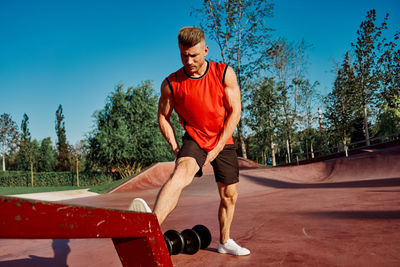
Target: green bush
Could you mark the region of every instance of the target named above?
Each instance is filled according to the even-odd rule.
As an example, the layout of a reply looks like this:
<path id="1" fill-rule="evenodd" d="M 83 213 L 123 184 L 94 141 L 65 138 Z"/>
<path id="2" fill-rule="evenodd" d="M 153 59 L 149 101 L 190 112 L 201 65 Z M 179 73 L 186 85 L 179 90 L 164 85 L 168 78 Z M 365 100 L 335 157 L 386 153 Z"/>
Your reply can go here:
<path id="1" fill-rule="evenodd" d="M 76 173 L 72 172 L 34 172 L 34 186 L 76 186 L 77 184 Z M 28 171 L 0 171 L 0 186 L 3 187 L 30 186 L 32 186 L 31 179 L 31 173 Z M 93 172 L 80 172 L 79 175 L 79 180 L 80 186 L 94 186 L 109 183 L 116 180 L 113 174 L 109 174 Z"/>

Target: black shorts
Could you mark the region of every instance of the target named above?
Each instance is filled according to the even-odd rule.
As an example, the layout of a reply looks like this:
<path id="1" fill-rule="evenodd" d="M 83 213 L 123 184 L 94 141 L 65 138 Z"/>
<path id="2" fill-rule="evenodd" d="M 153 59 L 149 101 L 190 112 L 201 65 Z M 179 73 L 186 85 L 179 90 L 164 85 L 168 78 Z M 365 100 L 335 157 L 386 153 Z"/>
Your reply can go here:
<path id="1" fill-rule="evenodd" d="M 233 184 L 239 182 L 239 172 L 237 156 L 236 150 L 237 148 L 235 144 L 227 144 L 224 148 L 218 155 L 211 163 L 213 168 L 216 181 L 225 184 Z M 191 157 L 195 159 L 200 169 L 195 176 L 200 178 L 202 175 L 202 167 L 205 161 L 207 156 L 207 152 L 200 147 L 188 133 L 185 133 L 182 139 L 183 144 L 178 154 L 177 158 L 186 157 Z"/>

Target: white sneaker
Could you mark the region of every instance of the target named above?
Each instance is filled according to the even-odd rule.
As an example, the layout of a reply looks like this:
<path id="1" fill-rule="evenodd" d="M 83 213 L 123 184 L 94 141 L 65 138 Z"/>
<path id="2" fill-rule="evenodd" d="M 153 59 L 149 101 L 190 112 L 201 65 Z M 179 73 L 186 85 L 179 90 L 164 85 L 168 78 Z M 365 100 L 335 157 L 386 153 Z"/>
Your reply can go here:
<path id="1" fill-rule="evenodd" d="M 248 255 L 250 254 L 250 251 L 247 249 L 239 246 L 234 240 L 230 239 L 228 239 L 226 243 L 222 244 L 219 241 L 218 252 L 221 253 L 235 255 L 239 256 Z"/>
<path id="2" fill-rule="evenodd" d="M 129 207 L 129 210 L 132 211 L 147 213 L 152 213 L 152 211 L 145 201 L 143 199 L 139 198 L 135 198 L 131 203 Z"/>

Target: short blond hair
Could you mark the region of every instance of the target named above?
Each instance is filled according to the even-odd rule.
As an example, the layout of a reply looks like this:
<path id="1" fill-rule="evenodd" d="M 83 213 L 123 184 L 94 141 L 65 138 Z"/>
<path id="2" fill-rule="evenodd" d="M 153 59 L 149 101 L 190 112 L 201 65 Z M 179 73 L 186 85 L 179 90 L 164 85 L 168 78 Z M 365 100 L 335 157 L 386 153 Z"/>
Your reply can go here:
<path id="1" fill-rule="evenodd" d="M 180 45 L 187 47 L 192 47 L 196 45 L 205 39 L 204 35 L 204 31 L 199 28 L 195 27 L 183 27 L 179 32 L 178 37 L 179 46 Z"/>

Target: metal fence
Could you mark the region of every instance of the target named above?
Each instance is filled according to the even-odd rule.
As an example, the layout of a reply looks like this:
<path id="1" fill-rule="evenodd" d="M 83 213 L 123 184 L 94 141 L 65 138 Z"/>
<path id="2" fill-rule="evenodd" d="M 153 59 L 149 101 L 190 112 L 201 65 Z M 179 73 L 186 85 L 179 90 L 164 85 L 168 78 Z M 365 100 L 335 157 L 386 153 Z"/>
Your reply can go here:
<path id="1" fill-rule="evenodd" d="M 374 149 L 388 147 L 395 145 L 400 145 L 400 132 L 389 135 L 383 136 L 368 139 L 370 144 L 371 145 L 366 145 L 368 140 L 364 140 L 336 146 L 326 148 L 310 152 L 304 153 L 294 153 L 291 162 L 286 162 L 278 165 L 296 165 L 303 164 L 332 158 L 343 157 L 343 156 L 347 157 L 350 155 L 362 153 L 367 149 Z"/>

